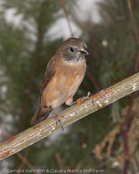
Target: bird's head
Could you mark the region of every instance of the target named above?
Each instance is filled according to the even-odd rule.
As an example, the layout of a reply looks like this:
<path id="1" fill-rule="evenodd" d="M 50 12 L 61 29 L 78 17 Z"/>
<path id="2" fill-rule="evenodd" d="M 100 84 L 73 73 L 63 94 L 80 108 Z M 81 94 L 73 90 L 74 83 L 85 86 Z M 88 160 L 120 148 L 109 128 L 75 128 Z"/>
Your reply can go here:
<path id="1" fill-rule="evenodd" d="M 58 50 L 58 51 L 61 55 L 60 57 L 66 61 L 75 62 L 77 62 L 86 58 L 84 57 L 87 55 L 89 55 L 87 48 L 87 46 L 85 42 L 77 38 L 71 37 L 73 38 L 70 38 L 64 41 L 61 46 Z"/>

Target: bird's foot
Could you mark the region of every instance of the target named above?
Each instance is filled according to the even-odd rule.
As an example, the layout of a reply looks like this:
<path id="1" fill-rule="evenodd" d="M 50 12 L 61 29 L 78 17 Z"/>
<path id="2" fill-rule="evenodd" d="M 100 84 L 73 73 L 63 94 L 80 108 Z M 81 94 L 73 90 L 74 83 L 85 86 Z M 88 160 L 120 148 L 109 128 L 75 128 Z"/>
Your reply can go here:
<path id="1" fill-rule="evenodd" d="M 87 95 L 87 99 L 88 97 L 92 102 L 94 106 L 94 100 L 93 100 L 91 92 L 89 91 Z"/>
<path id="2" fill-rule="evenodd" d="M 79 102 L 83 103 L 89 98 L 92 102 L 94 106 L 94 102 L 92 96 L 92 95 L 89 91 L 87 95 L 87 96 L 84 97 L 77 100 L 76 102 L 79 103 Z M 78 102 L 78 100 L 79 100 L 79 101 Z"/>
<path id="3" fill-rule="evenodd" d="M 72 106 L 78 103 L 75 101 L 73 103 L 72 101 L 69 105 L 70 106 Z"/>
<path id="4" fill-rule="evenodd" d="M 64 130 L 61 120 L 60 121 L 59 116 L 65 117 L 63 115 L 59 113 L 55 113 L 53 110 L 52 113 L 53 111 L 52 115 L 56 122 L 56 125 L 60 124 L 61 127 L 63 131 L 64 131 Z"/>

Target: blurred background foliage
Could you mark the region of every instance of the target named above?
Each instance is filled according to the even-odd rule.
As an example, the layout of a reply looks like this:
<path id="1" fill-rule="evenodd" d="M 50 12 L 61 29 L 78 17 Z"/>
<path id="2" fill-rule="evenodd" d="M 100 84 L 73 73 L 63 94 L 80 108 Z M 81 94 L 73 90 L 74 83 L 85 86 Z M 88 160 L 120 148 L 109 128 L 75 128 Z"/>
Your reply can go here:
<path id="1" fill-rule="evenodd" d="M 59 19 L 64 17 L 63 10 L 60 1 L 52 0 L 26 0 L 22 1 L 16 0 L 1 0 L 0 3 L 0 141 L 2 142 L 16 134 L 30 127 L 30 121 L 38 106 L 40 85 L 48 62 L 65 38 L 52 36 L 49 33 L 53 26 L 57 27 Z M 126 97 L 95 113 L 67 127 L 64 132 L 60 131 L 48 137 L 18 153 L 4 160 L 0 164 L 0 173 L 4 168 L 21 170 L 24 169 L 73 169 L 101 169 L 108 174 L 117 174 L 126 172 L 133 174 L 139 172 L 139 128 L 138 93 Z M 127 1 L 116 0 L 98 1 L 97 6 L 100 16 L 100 21 L 96 23 L 92 19 L 92 6 L 86 11 L 81 11 L 80 7 L 81 3 L 72 0 L 68 1 L 64 1 L 70 20 L 79 30 L 78 37 L 84 40 L 87 44 L 90 55 L 87 58 L 87 72 L 85 78 L 74 99 L 84 96 L 89 90 L 93 94 L 122 80 L 138 71 L 139 47 L 136 36 L 134 32 L 128 7 Z M 133 0 L 131 5 L 136 25 L 139 29 L 139 0 Z M 20 20 L 20 25 L 12 22 L 8 22 L 5 17 L 7 10 L 13 10 L 15 21 L 17 16 Z"/>

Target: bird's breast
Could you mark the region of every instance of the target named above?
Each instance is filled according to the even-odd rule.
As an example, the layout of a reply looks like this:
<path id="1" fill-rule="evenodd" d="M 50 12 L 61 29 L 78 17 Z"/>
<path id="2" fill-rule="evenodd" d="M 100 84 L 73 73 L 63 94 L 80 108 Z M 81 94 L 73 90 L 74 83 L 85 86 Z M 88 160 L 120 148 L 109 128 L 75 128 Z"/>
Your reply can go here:
<path id="1" fill-rule="evenodd" d="M 56 70 L 56 76 L 58 80 L 57 83 L 57 87 L 65 97 L 69 97 L 74 95 L 82 81 L 84 77 L 86 69 L 86 64 L 85 60 L 82 60 L 82 61 L 74 63 L 75 64 L 72 64 L 68 62 L 63 62 L 59 65 L 58 66 Z"/>
<path id="2" fill-rule="evenodd" d="M 79 62 L 73 65 L 63 61 L 64 62 L 57 62 L 55 66 L 55 73 L 53 77 L 46 87 L 46 89 L 44 89 L 42 101 L 43 101 L 43 97 L 46 104 L 47 106 L 51 105 L 54 109 L 58 107 L 64 103 L 68 98 L 73 97 L 82 81 L 84 77 L 86 69 L 86 63 L 85 61 Z"/>

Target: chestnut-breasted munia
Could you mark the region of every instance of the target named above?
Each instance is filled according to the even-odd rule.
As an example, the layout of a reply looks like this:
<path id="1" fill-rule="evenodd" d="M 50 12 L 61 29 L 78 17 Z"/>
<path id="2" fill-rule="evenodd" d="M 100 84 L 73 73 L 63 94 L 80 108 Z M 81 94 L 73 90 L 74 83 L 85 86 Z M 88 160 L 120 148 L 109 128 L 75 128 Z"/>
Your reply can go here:
<path id="1" fill-rule="evenodd" d="M 85 75 L 86 69 L 86 61 L 85 56 L 89 54 L 88 53 L 87 46 L 85 42 L 77 38 L 72 37 L 64 41 L 60 47 L 56 52 L 54 56 L 50 59 L 47 65 L 46 72 L 44 78 L 42 82 L 41 89 L 40 105 L 37 111 L 32 119 L 31 124 L 36 124 L 46 119 L 49 115 L 52 110 L 55 109 L 61 105 L 65 102 L 66 105 L 71 105 L 73 101 L 73 97 L 78 89 Z"/>

